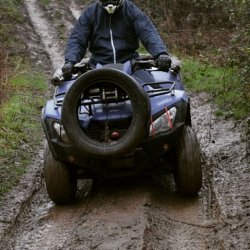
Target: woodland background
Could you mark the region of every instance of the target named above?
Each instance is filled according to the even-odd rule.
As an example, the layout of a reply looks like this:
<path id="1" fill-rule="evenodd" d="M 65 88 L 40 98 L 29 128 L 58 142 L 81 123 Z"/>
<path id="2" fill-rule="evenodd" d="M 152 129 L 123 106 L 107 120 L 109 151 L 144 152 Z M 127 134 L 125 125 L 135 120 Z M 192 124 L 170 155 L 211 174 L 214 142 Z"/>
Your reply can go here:
<path id="1" fill-rule="evenodd" d="M 241 96 L 240 101 L 234 104 L 239 106 L 239 102 L 244 104 L 240 108 L 245 109 L 245 113 L 249 113 L 250 105 L 248 101 L 250 98 L 250 86 L 249 82 L 250 72 L 250 2 L 245 0 L 142 0 L 134 0 L 135 3 L 151 18 L 171 52 L 180 53 L 180 57 L 189 56 L 198 59 L 205 64 L 216 65 L 232 72 L 230 80 L 228 77 L 225 83 L 226 88 L 237 88 L 237 92 Z M 0 15 L 0 105 L 4 103 L 8 98 L 8 90 L 10 87 L 7 83 L 10 76 L 15 70 L 17 61 L 16 56 L 26 58 L 28 54 L 27 48 L 19 37 L 14 36 L 18 34 L 18 30 L 23 21 L 22 16 L 19 14 L 24 0 L 0 0 L 1 4 Z M 77 1 L 82 4 L 82 0 Z M 227 89 L 222 90 L 227 92 Z"/>

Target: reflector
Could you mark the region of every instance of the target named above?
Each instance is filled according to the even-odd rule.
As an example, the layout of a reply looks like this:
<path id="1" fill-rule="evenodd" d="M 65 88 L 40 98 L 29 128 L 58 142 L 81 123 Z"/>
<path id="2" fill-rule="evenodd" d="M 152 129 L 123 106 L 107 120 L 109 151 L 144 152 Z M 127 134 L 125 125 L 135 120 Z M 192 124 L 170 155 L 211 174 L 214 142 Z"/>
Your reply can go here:
<path id="1" fill-rule="evenodd" d="M 120 136 L 119 132 L 114 132 L 110 135 L 112 136 L 110 137 L 117 138 Z"/>
<path id="2" fill-rule="evenodd" d="M 75 160 L 74 156 L 69 156 L 69 160 L 70 162 L 74 162 Z"/>

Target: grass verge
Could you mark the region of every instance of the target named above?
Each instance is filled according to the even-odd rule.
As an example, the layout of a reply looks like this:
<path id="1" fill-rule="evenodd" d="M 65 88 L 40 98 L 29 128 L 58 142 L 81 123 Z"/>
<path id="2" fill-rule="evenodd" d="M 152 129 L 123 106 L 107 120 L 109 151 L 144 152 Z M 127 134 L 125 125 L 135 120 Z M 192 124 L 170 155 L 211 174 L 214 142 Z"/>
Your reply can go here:
<path id="1" fill-rule="evenodd" d="M 45 103 L 46 81 L 46 77 L 41 72 L 37 72 L 30 69 L 26 69 L 16 77 L 10 81 L 8 91 L 9 89 L 9 101 L 0 107 L 0 186 L 0 200 L 7 191 L 16 184 L 24 172 L 30 161 L 37 152 L 42 140 L 42 130 L 40 120 L 41 114 L 41 110 Z"/>
<path id="2" fill-rule="evenodd" d="M 244 119 L 250 115 L 249 110 L 249 103 L 245 97 L 244 94 L 245 91 L 238 77 L 237 70 L 232 68 L 225 68 L 206 63 L 203 63 L 196 59 L 184 59 L 183 62 L 183 72 L 182 70 L 184 84 L 188 87 L 189 90 L 199 92 L 203 91 L 209 93 L 211 97 L 210 101 L 215 103 L 218 108 L 214 111 L 215 115 L 219 116 L 223 116 L 227 118 L 231 117 L 235 119 Z"/>

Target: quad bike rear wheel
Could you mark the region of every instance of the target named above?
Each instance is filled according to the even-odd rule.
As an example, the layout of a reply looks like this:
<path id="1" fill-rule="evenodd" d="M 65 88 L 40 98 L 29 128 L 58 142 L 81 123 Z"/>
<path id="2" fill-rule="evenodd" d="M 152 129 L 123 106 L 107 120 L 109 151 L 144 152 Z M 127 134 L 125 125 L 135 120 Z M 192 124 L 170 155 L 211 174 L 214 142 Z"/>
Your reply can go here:
<path id="1" fill-rule="evenodd" d="M 55 204 L 60 205 L 66 204 L 70 202 L 75 199 L 77 188 L 77 176 L 75 167 L 71 165 L 55 159 L 50 149 L 47 140 L 44 149 L 44 172 L 47 191 L 50 198 Z"/>
<path id="2" fill-rule="evenodd" d="M 88 72 L 79 77 L 73 84 L 68 91 L 63 101 L 62 114 L 62 123 L 67 134 L 72 143 L 84 152 L 88 153 L 90 156 L 101 159 L 113 159 L 125 155 L 130 152 L 140 144 L 149 131 L 149 128 L 151 109 L 149 98 L 141 85 L 133 78 L 127 74 L 119 70 L 113 69 L 97 69 Z M 127 94 L 132 106 L 133 114 L 131 122 L 129 127 L 125 134 L 117 141 L 109 143 L 96 141 L 90 138 L 83 129 L 80 124 L 78 116 L 79 104 L 85 90 L 98 84 L 101 85 L 110 84 L 115 85 Z M 123 114 L 121 112 L 121 119 Z"/>
<path id="3" fill-rule="evenodd" d="M 184 126 L 183 133 L 180 141 L 176 147 L 176 154 L 177 158 L 174 165 L 174 177 L 176 186 L 179 193 L 183 195 L 192 196 L 196 195 L 199 191 L 202 185 L 202 171 L 200 155 L 200 151 L 198 141 L 195 133 L 193 129 L 189 126 Z"/>

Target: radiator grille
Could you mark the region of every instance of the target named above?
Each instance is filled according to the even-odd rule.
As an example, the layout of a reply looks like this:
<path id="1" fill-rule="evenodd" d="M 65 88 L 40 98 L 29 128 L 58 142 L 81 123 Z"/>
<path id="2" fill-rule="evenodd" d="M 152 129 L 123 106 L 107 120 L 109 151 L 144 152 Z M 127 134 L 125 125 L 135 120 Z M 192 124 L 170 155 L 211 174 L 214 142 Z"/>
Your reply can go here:
<path id="1" fill-rule="evenodd" d="M 117 120 L 107 121 L 107 123 L 102 121 L 103 122 L 95 121 L 91 121 L 89 125 L 87 130 L 88 134 L 89 137 L 94 140 L 100 142 L 104 142 L 105 140 L 105 125 L 106 127 L 106 131 L 108 132 L 106 138 L 107 139 L 112 139 L 113 141 L 113 138 L 111 138 L 111 134 L 114 132 L 118 132 L 120 135 L 120 137 L 116 139 L 118 139 L 124 135 L 128 129 L 130 125 L 131 121 L 130 119 L 125 119 L 127 120 Z"/>

